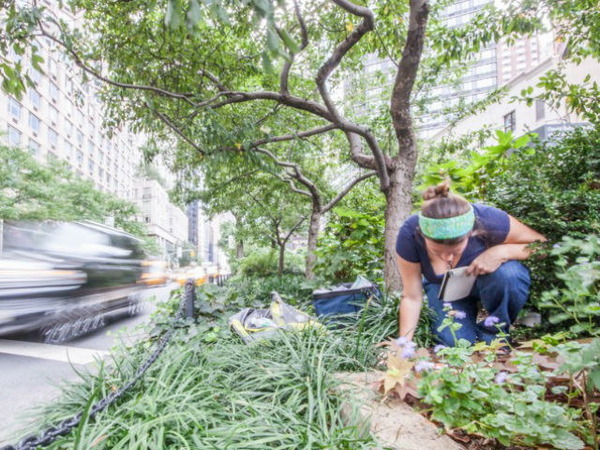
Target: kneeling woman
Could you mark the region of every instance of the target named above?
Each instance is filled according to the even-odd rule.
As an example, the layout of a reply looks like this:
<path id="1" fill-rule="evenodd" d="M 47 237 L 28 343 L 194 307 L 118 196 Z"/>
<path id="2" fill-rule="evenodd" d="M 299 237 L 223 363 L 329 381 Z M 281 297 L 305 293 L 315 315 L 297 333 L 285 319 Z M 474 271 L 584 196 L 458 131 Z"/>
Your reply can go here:
<path id="1" fill-rule="evenodd" d="M 408 218 L 401 227 L 397 239 L 398 264 L 403 286 L 403 294 L 400 306 L 400 335 L 412 339 L 420 315 L 424 287 L 430 308 L 434 311 L 433 330 L 441 344 L 455 346 L 454 337 L 448 328 L 438 331 L 446 315 L 444 304 L 438 297 L 443 275 L 448 269 L 468 266 L 467 272 L 478 276 L 469 296 L 451 303 L 454 319 L 463 326 L 455 333 L 456 339 L 465 339 L 473 343 L 479 340 L 489 343 L 496 338 L 499 328 L 506 334 L 529 296 L 530 279 L 528 270 L 519 261 L 527 258 L 532 251 L 527 244 L 545 240 L 544 236 L 523 224 L 502 210 L 479 204 L 472 204 L 463 198 L 449 193 L 449 183 L 443 183 L 424 192 L 423 197 L 425 201 L 420 212 Z M 477 305 L 480 301 L 491 317 L 486 321 L 477 323 Z"/>

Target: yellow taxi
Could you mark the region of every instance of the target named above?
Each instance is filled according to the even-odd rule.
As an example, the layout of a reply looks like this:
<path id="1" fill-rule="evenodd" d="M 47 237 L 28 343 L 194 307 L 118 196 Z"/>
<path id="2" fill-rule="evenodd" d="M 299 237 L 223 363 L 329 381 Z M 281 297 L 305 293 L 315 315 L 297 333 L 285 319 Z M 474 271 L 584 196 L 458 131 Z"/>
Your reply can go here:
<path id="1" fill-rule="evenodd" d="M 194 266 L 185 268 L 178 273 L 176 280 L 178 284 L 182 286 L 189 280 L 193 280 L 196 286 L 200 286 L 204 284 L 208 281 L 208 275 L 202 266 Z"/>
<path id="2" fill-rule="evenodd" d="M 170 279 L 168 268 L 166 261 L 158 260 L 146 260 L 142 262 L 142 266 L 143 270 L 141 275 L 140 282 L 148 286 L 152 286 L 161 285 L 168 283 Z"/>

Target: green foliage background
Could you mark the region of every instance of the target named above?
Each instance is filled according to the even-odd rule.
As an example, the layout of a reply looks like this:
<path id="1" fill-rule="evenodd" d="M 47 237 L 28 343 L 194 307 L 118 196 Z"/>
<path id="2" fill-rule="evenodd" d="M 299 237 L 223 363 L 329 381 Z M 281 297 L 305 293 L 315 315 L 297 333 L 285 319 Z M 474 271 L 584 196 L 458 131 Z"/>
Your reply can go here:
<path id="1" fill-rule="evenodd" d="M 144 224 L 135 221 L 136 206 L 132 203 L 95 189 L 91 181 L 81 179 L 71 172 L 66 164 L 58 161 L 51 161 L 46 165 L 40 164 L 28 153 L 20 148 L 0 146 L 0 217 L 6 220 L 29 220 L 33 221 L 48 220 L 70 221 L 87 219 L 103 223 L 107 217 L 114 217 L 115 227 L 122 229 L 145 241 L 145 249 L 150 252 L 156 250 L 156 244 L 146 238 Z"/>

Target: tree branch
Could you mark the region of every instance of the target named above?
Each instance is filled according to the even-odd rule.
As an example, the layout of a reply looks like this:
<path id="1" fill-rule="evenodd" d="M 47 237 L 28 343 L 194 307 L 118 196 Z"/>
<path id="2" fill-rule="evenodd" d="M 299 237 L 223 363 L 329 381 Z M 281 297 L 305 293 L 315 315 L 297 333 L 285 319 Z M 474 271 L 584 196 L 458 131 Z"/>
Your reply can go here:
<path id="1" fill-rule="evenodd" d="M 337 128 L 337 126 L 332 124 L 321 127 L 316 128 L 302 132 L 291 134 L 272 137 L 255 141 L 251 146 L 258 146 L 263 145 L 268 143 L 279 142 L 294 140 L 299 138 L 303 138 L 327 132 Z"/>
<path id="2" fill-rule="evenodd" d="M 279 166 L 292 169 L 294 173 L 288 175 L 294 178 L 305 186 L 306 186 L 309 192 L 309 194 L 314 204 L 315 202 L 320 210 L 321 207 L 321 199 L 319 191 L 316 185 L 304 175 L 297 164 L 279 160 L 273 153 L 266 149 L 258 147 L 254 147 L 257 152 L 267 155 L 271 159 Z"/>
<path id="3" fill-rule="evenodd" d="M 287 242 L 291 236 L 301 225 L 307 218 L 307 216 L 303 216 L 292 228 L 289 232 L 284 239 L 282 243 L 284 244 L 287 243 Z"/>
<path id="4" fill-rule="evenodd" d="M 321 212 L 326 213 L 332 208 L 345 196 L 346 196 L 355 185 L 372 176 L 377 175 L 377 172 L 371 171 L 354 179 L 333 199 L 326 205 L 322 208 Z"/>
<path id="5" fill-rule="evenodd" d="M 302 190 L 296 187 L 293 180 L 289 178 L 286 178 L 278 174 L 272 173 L 273 176 L 275 176 L 285 183 L 289 184 L 290 188 L 292 191 L 297 193 L 308 197 L 312 199 L 312 194 L 308 191 Z"/>
<path id="6" fill-rule="evenodd" d="M 216 109 L 229 104 L 246 102 L 256 100 L 272 100 L 293 108 L 305 111 L 323 118 L 330 122 L 334 122 L 333 118 L 327 108 L 316 102 L 287 94 L 282 94 L 277 92 L 267 91 L 259 92 L 227 92 L 226 94 L 229 98 L 212 105 L 211 108 Z"/>
<path id="7" fill-rule="evenodd" d="M 337 67 L 341 60 L 354 45 L 368 32 L 374 28 L 374 18 L 373 14 L 368 8 L 356 5 L 347 0 L 331 0 L 336 4 L 352 14 L 363 17 L 363 21 L 337 46 L 331 55 L 318 70 L 316 78 L 316 83 L 322 98 L 329 111 L 334 118 L 334 123 L 342 120 L 330 96 L 326 83 L 328 77 Z"/>
<path id="8" fill-rule="evenodd" d="M 391 115 L 399 146 L 399 155 L 406 157 L 412 162 L 416 159 L 416 149 L 412 118 L 410 111 L 410 99 L 423 51 L 426 27 L 429 11 L 428 0 L 410 0 L 409 27 L 407 37 L 394 84 L 391 102 Z"/>
<path id="9" fill-rule="evenodd" d="M 294 61 L 294 54 L 290 52 L 290 60 L 285 62 L 283 66 L 280 78 L 280 93 L 285 94 L 289 94 L 289 89 L 288 84 L 291 67 Z M 297 0 L 294 0 L 294 11 L 300 26 L 302 38 L 302 42 L 299 51 L 303 50 L 307 47 L 308 43 L 308 37 L 307 28 L 301 13 Z M 281 34 L 278 28 L 276 28 L 277 32 L 281 35 Z"/>
<path id="10" fill-rule="evenodd" d="M 172 130 L 182 139 L 186 142 L 202 155 L 206 155 L 206 152 L 195 143 L 186 135 L 183 132 L 179 127 L 177 127 L 169 117 L 155 109 L 150 107 L 147 103 L 146 105 L 153 113 L 157 117 L 168 127 Z"/>
<path id="11" fill-rule="evenodd" d="M 180 99 L 185 101 L 191 105 L 195 106 L 194 102 L 191 101 L 192 94 L 186 94 L 178 93 L 152 86 L 123 83 L 115 81 L 102 75 L 95 70 L 91 68 L 82 61 L 76 51 L 69 47 L 62 41 L 47 31 L 41 21 L 38 21 L 39 26 L 41 31 L 41 35 L 47 38 L 61 47 L 70 55 L 77 66 L 90 75 L 112 86 L 128 89 L 132 89 L 153 92 L 160 95 L 172 98 Z"/>
<path id="12" fill-rule="evenodd" d="M 203 69 L 198 72 L 199 74 L 204 76 L 214 83 L 214 85 L 218 88 L 220 92 L 225 92 L 229 90 L 220 82 L 220 80 L 215 75 Z"/>
<path id="13" fill-rule="evenodd" d="M 381 189 L 386 190 L 389 185 L 388 169 L 391 165 L 382 151 L 372 133 L 368 130 L 351 123 L 341 117 L 330 96 L 327 86 L 327 80 L 330 75 L 337 67 L 343 58 L 348 52 L 365 34 L 374 29 L 374 17 L 372 11 L 365 7 L 357 5 L 347 0 L 331 0 L 336 4 L 352 14 L 363 18 L 362 22 L 338 45 L 329 58 L 320 68 L 317 73 L 316 82 L 319 92 L 333 119 L 333 123 L 338 124 L 341 129 L 345 130 L 351 149 L 352 159 L 362 167 L 377 170 L 380 180 Z M 373 154 L 373 158 L 366 155 L 362 150 L 360 139 L 356 134 L 364 137 Z"/>

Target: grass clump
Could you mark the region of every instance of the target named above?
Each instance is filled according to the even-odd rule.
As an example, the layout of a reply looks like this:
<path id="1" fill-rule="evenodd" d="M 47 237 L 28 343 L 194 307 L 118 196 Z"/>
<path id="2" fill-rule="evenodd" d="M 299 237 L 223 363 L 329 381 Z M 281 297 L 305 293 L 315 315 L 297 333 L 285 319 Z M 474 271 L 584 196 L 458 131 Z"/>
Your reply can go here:
<path id="1" fill-rule="evenodd" d="M 82 425 L 78 430 L 50 445 L 50 449 L 76 448 L 137 449 L 205 449 L 324 448 L 349 449 L 372 448 L 375 444 L 356 418 L 341 416 L 342 400 L 335 390 L 338 381 L 331 375 L 343 368 L 361 369 L 365 358 L 348 351 L 349 345 L 342 335 L 315 329 L 292 333 L 282 333 L 274 339 L 246 346 L 234 336 L 223 337 L 208 346 L 193 326 L 177 329 L 165 351 L 149 369 L 144 378 L 121 400 Z M 47 424 L 54 424 L 86 408 L 91 396 L 97 401 L 129 380 L 139 364 L 145 359 L 151 350 L 140 345 L 123 357 L 116 357 L 112 368 L 102 367 L 97 375 L 84 374 L 77 384 L 68 386 L 61 403 L 47 408 L 44 413 Z"/>

